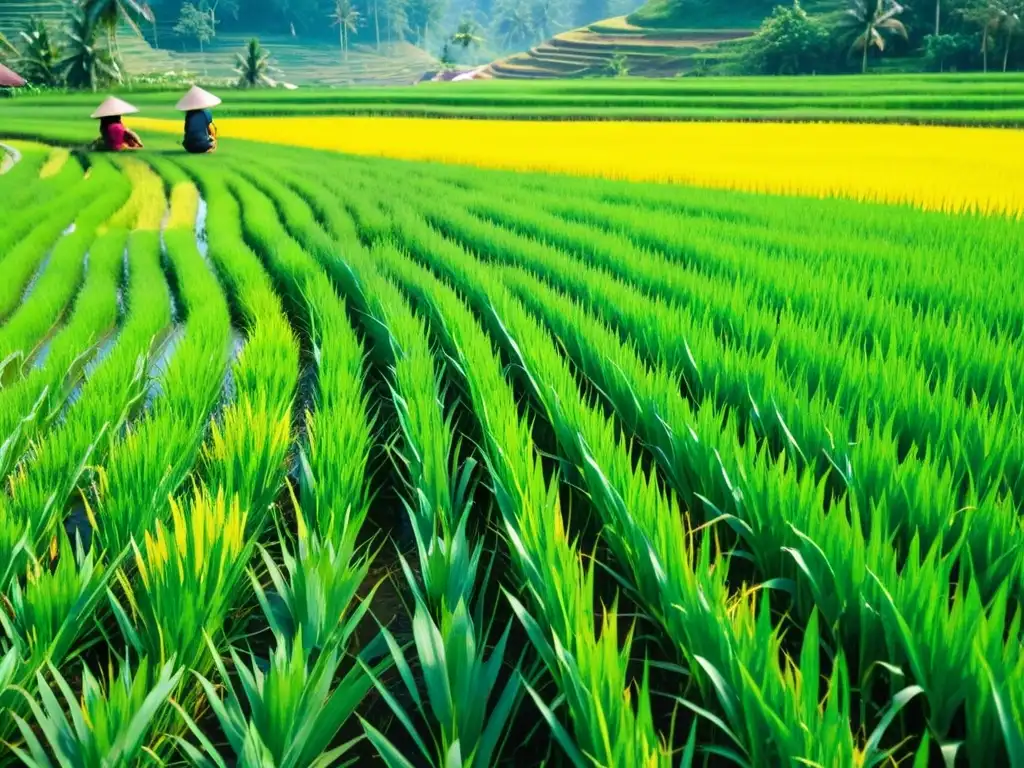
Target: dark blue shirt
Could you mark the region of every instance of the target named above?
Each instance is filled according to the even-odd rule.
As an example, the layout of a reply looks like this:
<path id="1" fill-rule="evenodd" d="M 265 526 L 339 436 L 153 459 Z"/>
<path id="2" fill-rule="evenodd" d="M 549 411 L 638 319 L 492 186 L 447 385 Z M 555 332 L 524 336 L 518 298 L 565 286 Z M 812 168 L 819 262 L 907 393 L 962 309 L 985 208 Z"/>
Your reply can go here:
<path id="1" fill-rule="evenodd" d="M 209 149 L 212 143 L 209 133 L 209 126 L 213 121 L 212 114 L 208 109 L 196 110 L 187 112 L 185 118 L 185 127 L 184 146 L 191 150 L 204 150 Z"/>

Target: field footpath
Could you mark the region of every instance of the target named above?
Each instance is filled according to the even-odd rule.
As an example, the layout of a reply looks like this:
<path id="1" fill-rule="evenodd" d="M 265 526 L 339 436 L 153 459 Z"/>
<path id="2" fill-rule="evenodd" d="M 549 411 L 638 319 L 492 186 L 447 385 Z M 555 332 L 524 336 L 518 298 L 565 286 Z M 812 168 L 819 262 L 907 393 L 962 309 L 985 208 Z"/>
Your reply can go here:
<path id="1" fill-rule="evenodd" d="M 220 136 L 370 156 L 453 163 L 508 170 L 540 171 L 643 181 L 659 181 L 760 192 L 905 203 L 931 210 L 1001 212 L 1017 216 L 1024 212 L 1024 136 L 1020 132 L 986 128 L 823 123 L 647 122 L 558 122 L 451 119 L 328 117 L 229 118 L 217 121 Z M 130 124 L 141 131 L 180 132 L 180 121 L 135 117 Z M 957 150 L 965 146 L 985 147 L 986 156 L 1002 158 L 999 163 L 978 163 L 976 156 Z"/>

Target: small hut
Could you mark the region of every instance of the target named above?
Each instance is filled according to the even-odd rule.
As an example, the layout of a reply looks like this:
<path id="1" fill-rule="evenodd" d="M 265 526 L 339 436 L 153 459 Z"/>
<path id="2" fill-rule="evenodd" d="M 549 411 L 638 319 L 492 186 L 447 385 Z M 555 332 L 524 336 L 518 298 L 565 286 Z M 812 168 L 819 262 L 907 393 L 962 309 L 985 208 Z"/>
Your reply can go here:
<path id="1" fill-rule="evenodd" d="M 0 88 L 11 88 L 24 86 L 26 82 L 23 78 L 13 71 L 0 63 Z"/>

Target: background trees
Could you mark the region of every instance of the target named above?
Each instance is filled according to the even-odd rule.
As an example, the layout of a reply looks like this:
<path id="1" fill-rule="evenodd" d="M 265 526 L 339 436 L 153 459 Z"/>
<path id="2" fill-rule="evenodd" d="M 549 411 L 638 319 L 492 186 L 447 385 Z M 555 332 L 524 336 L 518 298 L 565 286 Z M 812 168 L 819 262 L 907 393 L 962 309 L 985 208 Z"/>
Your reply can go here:
<path id="1" fill-rule="evenodd" d="M 862 54 L 862 73 L 867 71 L 868 58 L 871 48 L 876 48 L 880 54 L 885 50 L 887 38 L 891 36 L 897 36 L 907 39 L 908 35 L 906 27 L 898 18 L 904 11 L 904 7 L 894 0 L 852 0 L 851 7 L 847 9 L 839 27 L 852 37 L 851 50 Z"/>
<path id="2" fill-rule="evenodd" d="M 142 34 L 156 44 L 158 26 L 165 46 L 206 51 L 218 35 L 292 36 L 305 44 L 340 45 L 342 62 L 348 60 L 353 48 L 382 50 L 383 44 L 412 43 L 437 56 L 447 43 L 450 62 L 484 62 L 534 46 L 559 32 L 633 9 L 642 0 L 243 0 L 224 0 L 68 0 L 65 20 L 47 25 L 34 20 L 21 30 L 6 28 L 7 44 L 0 38 L 0 55 L 37 85 L 62 85 L 67 75 L 90 88 L 121 77 L 117 34 Z M 771 7 L 772 0 L 665 0 L 667 6 L 683 4 L 704 23 L 716 18 L 745 18 L 767 9 L 756 35 L 723 48 L 701 74 L 748 73 L 775 75 L 864 71 L 868 69 L 955 71 L 1024 69 L 1024 0 L 922 0 L 904 5 L 902 0 L 809 0 Z"/>

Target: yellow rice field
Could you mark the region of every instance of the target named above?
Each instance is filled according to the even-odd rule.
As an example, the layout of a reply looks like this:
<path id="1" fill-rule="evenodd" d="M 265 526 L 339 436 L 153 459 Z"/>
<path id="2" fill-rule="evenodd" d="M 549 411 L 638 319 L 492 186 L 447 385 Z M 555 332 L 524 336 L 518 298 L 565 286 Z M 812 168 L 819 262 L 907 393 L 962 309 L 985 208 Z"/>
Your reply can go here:
<path id="1" fill-rule="evenodd" d="M 676 182 L 720 188 L 909 203 L 931 209 L 1024 213 L 1024 132 L 981 128 L 818 123 L 808 124 L 713 122 L 556 122 L 402 118 L 280 117 L 276 118 L 235 118 L 216 121 L 221 136 L 375 156 L 471 164 L 483 167 L 591 175 L 623 179 Z M 180 121 L 136 118 L 131 123 L 142 130 L 180 132 Z"/>

